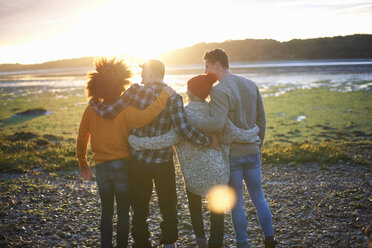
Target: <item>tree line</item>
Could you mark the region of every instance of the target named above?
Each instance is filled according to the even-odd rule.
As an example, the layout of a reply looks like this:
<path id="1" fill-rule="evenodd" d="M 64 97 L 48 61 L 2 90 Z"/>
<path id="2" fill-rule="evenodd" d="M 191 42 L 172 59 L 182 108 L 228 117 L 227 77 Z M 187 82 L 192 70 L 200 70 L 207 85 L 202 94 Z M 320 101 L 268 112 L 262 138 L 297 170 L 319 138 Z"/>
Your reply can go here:
<path id="1" fill-rule="evenodd" d="M 362 34 L 322 38 L 306 39 L 302 40 L 298 39 L 294 39 L 286 42 L 281 42 L 270 39 L 258 39 L 230 40 L 220 43 L 200 43 L 193 46 L 172 51 L 162 56 L 162 59 L 168 64 L 185 64 L 202 63 L 204 52 L 216 48 L 222 48 L 228 53 L 230 61 L 234 62 L 253 61 L 286 60 L 303 60 L 338 59 L 372 58 L 372 35 Z"/>
<path id="2" fill-rule="evenodd" d="M 278 60 L 309 60 L 332 59 L 355 59 L 372 58 L 372 35 L 366 34 L 356 34 L 354 35 L 320 38 L 308 39 L 295 39 L 285 42 L 281 42 L 271 39 L 258 39 L 230 40 L 220 43 L 199 43 L 192 46 L 172 51 L 162 55 L 161 58 L 167 65 L 190 64 L 198 64 L 203 63 L 203 55 L 206 50 L 211 50 L 215 48 L 223 48 L 229 55 L 230 62 L 263 61 Z M 0 71 L 32 70 L 58 68 L 93 67 L 94 56 L 74 59 L 69 59 L 47 62 L 40 64 L 25 65 L 19 64 L 0 64 Z"/>

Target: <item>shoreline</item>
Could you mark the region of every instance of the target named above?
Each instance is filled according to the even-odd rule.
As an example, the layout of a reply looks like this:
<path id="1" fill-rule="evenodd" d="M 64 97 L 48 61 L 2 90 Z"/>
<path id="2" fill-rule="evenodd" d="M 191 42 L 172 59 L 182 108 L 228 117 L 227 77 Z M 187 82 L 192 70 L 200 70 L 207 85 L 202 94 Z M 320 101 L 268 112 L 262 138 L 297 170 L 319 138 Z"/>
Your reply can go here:
<path id="1" fill-rule="evenodd" d="M 265 69 L 282 68 L 305 67 L 343 66 L 367 66 L 372 67 L 372 58 L 348 58 L 344 59 L 321 59 L 295 60 L 268 60 L 246 61 L 230 61 L 230 68 L 235 69 L 256 69 L 260 68 Z M 0 64 L 0 75 L 10 75 L 33 74 L 38 74 L 54 72 L 68 72 L 75 71 L 86 72 L 94 70 L 93 62 L 89 65 L 69 66 L 41 66 L 44 64 L 8 64 L 20 68 L 8 69 L 4 66 L 7 64 Z M 185 71 L 195 71 L 204 70 L 204 65 L 202 62 L 199 64 L 170 64 L 166 67 L 167 73 L 175 73 L 177 72 L 182 73 Z"/>

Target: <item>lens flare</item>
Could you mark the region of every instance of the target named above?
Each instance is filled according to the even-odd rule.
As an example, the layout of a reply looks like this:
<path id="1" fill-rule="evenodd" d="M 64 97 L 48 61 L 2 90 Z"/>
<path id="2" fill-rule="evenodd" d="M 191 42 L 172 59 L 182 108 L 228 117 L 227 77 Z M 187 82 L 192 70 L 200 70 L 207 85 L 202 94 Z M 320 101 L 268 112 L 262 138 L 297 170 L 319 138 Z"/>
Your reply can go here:
<path id="1" fill-rule="evenodd" d="M 226 185 L 217 185 L 210 189 L 207 195 L 208 203 L 209 207 L 211 211 L 217 214 L 221 214 L 225 212 L 227 210 L 231 209 L 235 206 L 236 200 L 236 195 L 233 189 L 230 187 Z"/>

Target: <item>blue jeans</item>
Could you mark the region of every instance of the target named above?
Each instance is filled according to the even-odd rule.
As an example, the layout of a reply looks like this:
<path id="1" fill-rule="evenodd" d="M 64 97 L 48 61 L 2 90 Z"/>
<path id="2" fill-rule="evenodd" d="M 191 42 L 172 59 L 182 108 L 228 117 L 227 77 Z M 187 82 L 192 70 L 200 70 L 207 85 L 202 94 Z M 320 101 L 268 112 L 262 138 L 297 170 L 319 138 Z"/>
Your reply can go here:
<path id="1" fill-rule="evenodd" d="M 101 247 L 112 247 L 112 243 L 113 221 L 112 223 L 114 208 L 114 197 L 116 199 L 118 219 L 117 226 L 117 247 L 127 247 L 128 243 L 129 223 L 129 192 L 128 173 L 129 161 L 125 159 L 119 159 L 121 160 L 108 161 L 96 165 L 96 177 L 102 209 L 100 226 L 101 236 Z"/>
<path id="2" fill-rule="evenodd" d="M 255 205 L 261 227 L 266 237 L 273 236 L 272 217 L 267 203 L 264 196 L 261 180 L 261 164 L 260 153 L 257 154 L 241 156 L 230 156 L 230 184 L 236 192 L 237 200 L 235 207 L 232 210 L 232 215 L 233 223 L 236 235 L 236 239 L 238 243 L 243 242 L 247 242 L 247 222 L 243 202 L 243 180 L 244 180 L 251 199 Z"/>

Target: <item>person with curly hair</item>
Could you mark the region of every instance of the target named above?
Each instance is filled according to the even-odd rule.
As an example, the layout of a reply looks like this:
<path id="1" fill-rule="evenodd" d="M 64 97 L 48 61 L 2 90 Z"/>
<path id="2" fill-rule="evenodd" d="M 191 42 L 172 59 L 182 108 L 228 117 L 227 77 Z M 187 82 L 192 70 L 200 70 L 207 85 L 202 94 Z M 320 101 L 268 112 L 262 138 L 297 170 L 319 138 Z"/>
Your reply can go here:
<path id="1" fill-rule="evenodd" d="M 161 92 L 154 102 L 145 109 L 141 110 L 131 106 L 125 108 L 112 119 L 104 119 L 97 114 L 89 104 L 86 108 L 81 119 L 77 141 L 77 155 L 82 177 L 89 181 L 91 176 L 91 171 L 86 158 L 87 148 L 89 137 L 96 171 L 96 179 L 102 208 L 101 215 L 100 229 L 101 235 L 101 247 L 112 247 L 113 217 L 114 200 L 116 199 L 118 217 L 117 230 L 117 247 L 127 247 L 128 243 L 129 223 L 129 182 L 128 169 L 130 157 L 130 151 L 127 145 L 128 137 L 129 133 L 132 128 L 140 128 L 152 122 L 163 110 L 167 103 L 169 97 L 176 93 L 169 87 L 163 87 Z M 125 92 L 125 86 L 131 83 L 127 80 L 131 77 L 131 72 L 122 60 L 101 58 L 95 64 L 96 72 L 90 73 L 86 89 L 91 101 L 109 104 L 117 100 Z"/>

